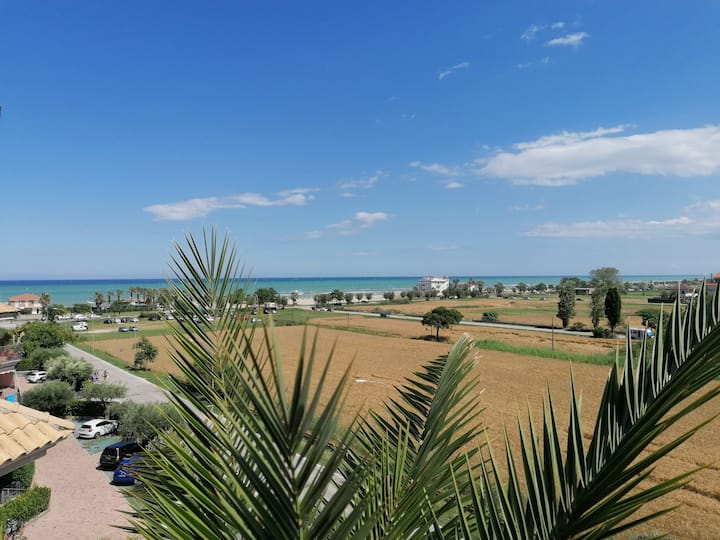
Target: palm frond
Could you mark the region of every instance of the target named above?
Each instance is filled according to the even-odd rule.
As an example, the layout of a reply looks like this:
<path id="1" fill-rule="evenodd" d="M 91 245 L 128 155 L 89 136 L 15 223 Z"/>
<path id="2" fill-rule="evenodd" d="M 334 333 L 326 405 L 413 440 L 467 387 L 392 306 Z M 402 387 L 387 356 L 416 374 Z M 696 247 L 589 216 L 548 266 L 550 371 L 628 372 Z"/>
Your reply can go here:
<path id="1" fill-rule="evenodd" d="M 503 484 L 496 462 L 492 458 L 488 467 L 483 464 L 480 489 L 473 505 L 487 506 L 490 492 L 497 491 L 500 501 L 516 501 L 503 503 L 501 521 L 492 511 L 488 517 L 476 507 L 472 514 L 475 524 L 467 529 L 483 531 L 482 538 L 508 538 L 522 530 L 522 537 L 551 538 L 601 538 L 611 536 L 646 521 L 648 517 L 633 517 L 641 507 L 684 485 L 695 470 L 647 487 L 640 484 L 649 477 L 658 461 L 680 445 L 711 420 L 704 421 L 656 449 L 648 450 L 649 444 L 688 414 L 720 394 L 720 386 L 705 386 L 720 376 L 720 340 L 718 291 L 709 302 L 704 284 L 698 298 L 683 311 L 678 297 L 667 325 L 662 324 L 654 346 L 642 345 L 638 358 L 633 358 L 629 341 L 623 369 L 616 363 L 610 372 L 599 407 L 592 439 L 586 450 L 582 435 L 579 402 L 575 388 L 571 384 L 571 405 L 564 459 L 559 454 L 561 435 L 550 396 L 545 407 L 542 438 L 537 433 L 530 418 L 528 435 L 520 428 L 521 451 L 519 459 L 506 444 L 510 479 Z M 652 514 L 653 518 L 664 513 L 666 509 Z M 527 490 L 521 493 L 521 479 Z"/>
<path id="2" fill-rule="evenodd" d="M 338 472 L 353 434 L 350 428 L 341 429 L 339 418 L 344 399 L 348 370 L 320 407 L 331 359 L 321 368 L 318 384 L 311 383 L 318 368 L 314 342 L 305 341 L 289 391 L 283 376 L 283 366 L 272 336 L 272 328 L 266 328 L 262 336 L 255 336 L 245 323 L 239 308 L 228 301 L 237 282 L 234 250 L 226 238 L 218 251 L 215 231 L 200 244 L 188 235 L 186 248 L 178 247 L 175 263 L 177 309 L 183 321 L 174 336 L 173 358 L 183 376 L 169 396 L 180 413 L 181 420 L 149 451 L 139 475 L 145 484 L 133 497 L 136 529 L 147 538 L 345 538 L 364 511 L 364 502 L 356 497 L 361 466 L 340 484 Z M 211 323 L 205 316 L 208 312 L 220 316 Z"/>

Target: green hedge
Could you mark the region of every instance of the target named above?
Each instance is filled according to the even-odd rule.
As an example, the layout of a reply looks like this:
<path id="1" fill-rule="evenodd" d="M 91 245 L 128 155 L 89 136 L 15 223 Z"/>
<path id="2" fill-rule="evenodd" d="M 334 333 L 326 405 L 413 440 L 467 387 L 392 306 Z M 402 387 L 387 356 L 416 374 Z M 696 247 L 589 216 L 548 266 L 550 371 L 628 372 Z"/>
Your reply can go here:
<path id="1" fill-rule="evenodd" d="M 0 487 L 16 487 L 12 485 L 17 482 L 17 487 L 24 489 L 28 489 L 32 484 L 32 479 L 34 475 L 35 467 L 34 461 L 25 465 L 1 477 L 0 478 Z"/>
<path id="2" fill-rule="evenodd" d="M 46 510 L 49 505 L 51 489 L 46 487 L 34 487 L 8 502 L 0 508 L 0 531 L 5 531 L 9 520 L 15 519 L 25 523 Z"/>

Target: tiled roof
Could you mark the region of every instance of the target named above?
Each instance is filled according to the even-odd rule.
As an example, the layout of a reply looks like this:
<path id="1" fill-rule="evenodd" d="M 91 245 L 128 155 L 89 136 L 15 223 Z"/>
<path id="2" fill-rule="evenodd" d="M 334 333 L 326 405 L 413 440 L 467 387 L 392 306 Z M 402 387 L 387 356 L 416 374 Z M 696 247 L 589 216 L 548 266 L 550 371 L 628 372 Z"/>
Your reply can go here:
<path id="1" fill-rule="evenodd" d="M 28 293 L 24 293 L 16 296 L 10 297 L 7 302 L 30 301 L 40 302 L 40 296 Z"/>
<path id="2" fill-rule="evenodd" d="M 43 455 L 50 448 L 73 433 L 75 426 L 72 422 L 52 416 L 48 413 L 39 411 L 0 399 L 0 475 L 4 475 L 17 467 Z"/>
<path id="3" fill-rule="evenodd" d="M 0 303 L 0 313 L 16 313 L 19 309 L 16 307 Z"/>

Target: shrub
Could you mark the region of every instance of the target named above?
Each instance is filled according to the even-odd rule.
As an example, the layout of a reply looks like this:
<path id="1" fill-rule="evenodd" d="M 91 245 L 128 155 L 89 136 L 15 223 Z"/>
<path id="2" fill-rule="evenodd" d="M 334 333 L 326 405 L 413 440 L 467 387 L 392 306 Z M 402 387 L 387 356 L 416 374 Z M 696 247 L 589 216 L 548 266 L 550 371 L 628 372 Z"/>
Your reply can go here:
<path id="1" fill-rule="evenodd" d="M 604 328 L 596 325 L 593 329 L 592 337 L 597 338 L 609 338 L 613 337 L 613 332 L 608 328 Z"/>
<path id="2" fill-rule="evenodd" d="M 34 487 L 13 499 L 0 508 L 0 530 L 5 531 L 9 520 L 18 520 L 25 523 L 46 510 L 49 504 L 51 489 L 46 487 Z"/>
<path id="3" fill-rule="evenodd" d="M 19 371 L 37 370 L 44 369 L 48 361 L 54 358 L 67 355 L 67 353 L 64 349 L 57 347 L 51 348 L 37 348 L 19 362 L 16 368 Z"/>
<path id="4" fill-rule="evenodd" d="M 64 355 L 56 358 L 50 359 L 47 364 L 48 379 L 58 379 L 71 385 L 75 390 L 79 391 L 83 382 L 90 378 L 93 371 L 93 366 L 85 360 Z"/>
<path id="5" fill-rule="evenodd" d="M 574 322 L 569 328 L 569 330 L 576 331 L 581 331 L 585 330 L 586 327 L 584 323 L 580 322 Z"/>
<path id="6" fill-rule="evenodd" d="M 31 462 L 1 477 L 0 478 L 0 487 L 16 487 L 24 489 L 28 489 L 31 485 L 33 476 L 34 476 L 35 466 L 33 462 Z"/>
<path id="7" fill-rule="evenodd" d="M 42 411 L 46 411 L 55 416 L 64 417 L 74 397 L 73 389 L 67 383 L 60 381 L 49 381 L 22 394 L 22 404 L 31 408 Z"/>
<path id="8" fill-rule="evenodd" d="M 493 323 L 498 322 L 499 318 L 498 313 L 493 311 L 489 311 L 487 312 L 483 312 L 482 321 L 485 322 L 489 322 Z"/>

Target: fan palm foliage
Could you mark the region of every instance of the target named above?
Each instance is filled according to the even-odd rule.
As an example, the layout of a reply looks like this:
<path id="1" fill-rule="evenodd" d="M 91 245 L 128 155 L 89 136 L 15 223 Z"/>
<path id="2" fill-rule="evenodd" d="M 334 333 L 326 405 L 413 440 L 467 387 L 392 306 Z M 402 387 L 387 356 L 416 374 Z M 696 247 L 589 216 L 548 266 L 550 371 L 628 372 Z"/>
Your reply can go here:
<path id="1" fill-rule="evenodd" d="M 514 451 L 508 434 L 501 458 L 480 441 L 478 380 L 474 376 L 474 342 L 463 336 L 445 356 L 430 361 L 410 377 L 383 409 L 344 423 L 340 420 L 350 368 L 346 369 L 335 386 L 328 382 L 333 356 L 321 362 L 316 352 L 317 335 L 305 335 L 293 375 L 287 378 L 271 325 L 259 332 L 245 322 L 242 307 L 228 300 L 245 288 L 235 248 L 227 236 L 220 242 L 214 230 L 198 241 L 190 234 L 171 263 L 175 280 L 170 282 L 180 322 L 169 345 L 181 375 L 169 395 L 180 417 L 147 453 L 138 475 L 144 483 L 132 493 L 132 528 L 147 538 L 264 539 L 377 538 L 599 538 L 614 535 L 668 510 L 635 518 L 640 507 L 685 484 L 693 471 L 654 485 L 647 480 L 657 462 L 694 434 L 705 422 L 652 450 L 648 446 L 682 418 L 718 395 L 720 386 L 707 384 L 720 376 L 720 303 L 717 291 L 710 300 L 704 287 L 696 301 L 682 312 L 679 302 L 655 342 L 645 341 L 636 357 L 631 350 L 610 370 L 591 441 L 582 439 L 580 401 L 572 383 L 570 416 L 567 429 L 560 428 L 549 392 L 539 430 L 531 415 L 519 422 L 520 448 Z"/>

